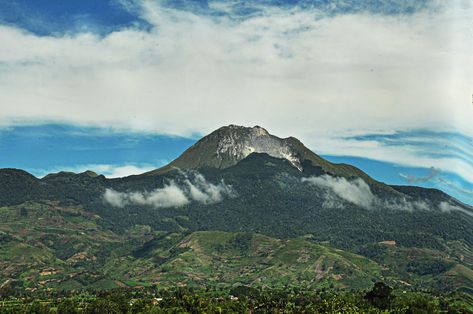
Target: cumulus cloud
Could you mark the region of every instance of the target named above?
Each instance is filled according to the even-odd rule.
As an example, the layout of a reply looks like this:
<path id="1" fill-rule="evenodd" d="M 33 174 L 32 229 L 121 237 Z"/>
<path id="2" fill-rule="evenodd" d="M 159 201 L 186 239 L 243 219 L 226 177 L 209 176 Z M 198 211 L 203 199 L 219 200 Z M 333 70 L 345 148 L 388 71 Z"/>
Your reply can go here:
<path id="1" fill-rule="evenodd" d="M 329 175 L 324 175 L 315 177 L 303 178 L 302 181 L 324 188 L 329 190 L 340 198 L 355 205 L 367 208 L 371 208 L 375 200 L 375 197 L 371 191 L 370 188 L 366 182 L 360 178 L 350 181 L 345 178 L 339 177 L 333 177 Z"/>
<path id="2" fill-rule="evenodd" d="M 226 197 L 234 197 L 236 194 L 232 187 L 226 184 L 222 181 L 217 184 L 209 183 L 204 176 L 195 172 L 189 173 L 179 172 L 182 177 L 177 181 L 172 179 L 162 187 L 149 192 L 145 191 L 141 192 L 136 191 L 130 192 L 120 192 L 107 188 L 103 196 L 105 202 L 113 206 L 122 208 L 128 205 L 138 205 L 151 206 L 158 208 L 180 207 L 188 204 L 193 201 L 203 204 L 214 204 L 220 202 Z"/>

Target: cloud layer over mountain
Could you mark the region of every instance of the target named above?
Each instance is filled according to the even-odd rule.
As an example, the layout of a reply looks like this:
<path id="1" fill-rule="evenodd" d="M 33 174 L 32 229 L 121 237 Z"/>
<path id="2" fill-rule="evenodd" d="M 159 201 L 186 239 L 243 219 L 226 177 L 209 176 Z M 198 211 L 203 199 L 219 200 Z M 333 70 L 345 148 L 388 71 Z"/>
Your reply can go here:
<path id="1" fill-rule="evenodd" d="M 420 210 L 426 211 L 433 210 L 447 213 L 459 211 L 471 216 L 473 213 L 451 203 L 443 201 L 438 204 L 429 200 L 425 200 L 413 199 L 402 196 L 386 199 L 381 199 L 372 192 L 368 184 L 360 178 L 349 180 L 345 178 L 326 175 L 302 178 L 302 182 L 306 182 L 321 189 L 325 192 L 323 196 L 324 201 L 323 206 L 327 208 L 338 208 L 346 206 L 349 203 L 366 209 L 395 210 L 413 211 Z"/>
<path id="2" fill-rule="evenodd" d="M 214 204 L 220 202 L 227 197 L 234 197 L 235 193 L 231 186 L 225 184 L 223 181 L 216 184 L 208 182 L 204 176 L 196 172 L 188 173 L 182 172 L 179 181 L 171 180 L 162 187 L 149 192 L 145 191 L 120 192 L 107 188 L 103 196 L 105 202 L 115 207 L 124 207 L 128 205 L 140 205 L 151 206 L 158 208 L 178 207 L 186 205 L 193 201 L 203 204 Z"/>
<path id="3" fill-rule="evenodd" d="M 341 177 L 333 177 L 329 175 L 324 175 L 315 177 L 303 178 L 302 181 L 327 189 L 340 198 L 346 201 L 362 207 L 369 208 L 373 205 L 375 198 L 366 182 L 359 178 L 355 180 L 351 181 Z"/>

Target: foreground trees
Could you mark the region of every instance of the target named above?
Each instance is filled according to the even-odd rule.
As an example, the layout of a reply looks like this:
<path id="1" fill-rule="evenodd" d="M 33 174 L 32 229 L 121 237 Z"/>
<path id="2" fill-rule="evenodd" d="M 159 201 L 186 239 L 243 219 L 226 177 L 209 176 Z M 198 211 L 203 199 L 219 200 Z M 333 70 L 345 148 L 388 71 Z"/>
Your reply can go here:
<path id="1" fill-rule="evenodd" d="M 346 292 L 331 290 L 309 291 L 299 291 L 293 288 L 282 291 L 278 290 L 258 290 L 250 287 L 242 286 L 235 287 L 230 290 L 196 290 L 185 288 L 170 290 L 161 290 L 157 288 L 147 288 L 139 290 L 123 290 L 103 291 L 96 294 L 88 293 L 80 293 L 65 295 L 58 294 L 36 298 L 25 297 L 21 298 L 5 298 L 0 301 L 0 313 L 91 313 L 109 314 L 116 313 L 399 313 L 420 313 L 473 313 L 473 307 L 467 295 L 463 296 L 459 295 L 439 296 L 423 292 L 395 291 L 390 287 L 382 283 L 376 283 L 370 291 L 356 291 Z"/>

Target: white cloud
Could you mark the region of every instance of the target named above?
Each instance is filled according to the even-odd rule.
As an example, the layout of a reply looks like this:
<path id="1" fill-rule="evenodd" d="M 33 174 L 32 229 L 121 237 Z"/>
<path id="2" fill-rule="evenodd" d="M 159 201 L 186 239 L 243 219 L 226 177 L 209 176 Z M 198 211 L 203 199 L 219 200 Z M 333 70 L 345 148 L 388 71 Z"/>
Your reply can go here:
<path id="1" fill-rule="evenodd" d="M 473 167 L 454 158 L 430 159 L 417 155 L 415 147 L 408 149 L 383 147 L 375 143 L 340 140 L 345 135 L 390 130 L 424 128 L 455 129 L 473 136 L 471 96 L 473 87 L 473 39 L 471 25 L 472 2 L 456 0 L 430 11 L 425 10 L 409 15 L 384 16 L 364 13 L 325 16 L 318 10 L 295 10 L 266 9 L 264 14 L 240 21 L 223 17 L 207 17 L 161 7 L 154 1 L 142 1 L 139 13 L 155 27 L 149 32 L 133 29 L 123 29 L 103 37 L 85 33 L 60 37 L 39 37 L 8 26 L 0 26 L 0 101 L 2 113 L 0 124 L 9 125 L 16 121 L 62 121 L 184 135 L 200 132 L 205 133 L 225 124 L 263 125 L 276 134 L 296 136 L 316 150 L 324 153 L 362 156 L 409 165 L 430 165 L 443 170 L 450 169 L 472 182 Z"/>
<path id="2" fill-rule="evenodd" d="M 103 167 L 96 167 L 99 171 L 99 173 L 104 174 L 106 177 L 111 178 L 127 177 L 126 176 L 141 174 L 146 172 L 151 171 L 157 168 L 156 166 L 147 165 L 143 166 L 130 165 L 112 166 L 106 165 L 102 168 Z M 100 169 L 104 169 L 101 172 Z"/>
<path id="3" fill-rule="evenodd" d="M 216 185 L 208 182 L 203 175 L 198 173 L 194 173 L 193 178 L 193 183 L 190 179 L 186 179 L 185 182 L 189 190 L 190 198 L 201 203 L 208 204 L 217 203 L 222 201 L 224 196 L 231 196 L 235 194 L 232 188 L 222 182 Z"/>
<path id="4" fill-rule="evenodd" d="M 136 205 L 146 205 L 153 206 L 157 208 L 178 207 L 188 204 L 190 201 L 187 197 L 182 189 L 177 186 L 175 182 L 171 181 L 170 183 L 161 188 L 156 189 L 150 192 L 138 192 L 124 193 L 118 192 L 112 189 L 106 189 L 104 196 L 104 200 L 114 207 L 124 207 L 129 204 Z"/>
<path id="5" fill-rule="evenodd" d="M 106 189 L 105 193 L 104 194 L 104 200 L 110 204 L 115 207 L 124 207 L 125 202 L 125 198 L 123 197 L 123 193 L 117 192 L 111 189 Z"/>
<path id="6" fill-rule="evenodd" d="M 410 212 L 418 210 L 426 211 L 431 210 L 435 210 L 436 206 L 426 200 L 417 200 L 409 199 L 406 197 L 397 197 L 385 200 L 376 199 L 376 203 L 378 207 L 382 209 L 399 210 L 408 211 Z"/>
<path id="7" fill-rule="evenodd" d="M 129 204 L 138 205 L 151 205 L 157 208 L 164 207 L 178 207 L 189 203 L 189 199 L 184 194 L 173 182 L 172 184 L 166 185 L 161 189 L 157 189 L 149 193 L 144 193 L 136 192 L 126 193 L 118 192 L 112 189 L 107 189 L 103 195 L 104 201 L 115 207 L 122 208 Z"/>
<path id="8" fill-rule="evenodd" d="M 439 208 L 442 212 L 446 212 L 448 213 L 454 211 L 459 211 L 465 214 L 473 217 L 473 212 L 460 207 L 455 205 L 453 205 L 447 202 L 442 202 L 439 204 Z"/>
<path id="9" fill-rule="evenodd" d="M 0 95 L 4 118 L 54 118 L 89 123 L 121 121 L 130 127 L 184 134 L 194 131 L 207 131 L 226 122 L 234 121 L 246 124 L 267 120 L 268 127 L 293 132 L 294 123 L 288 121 L 304 120 L 297 125 L 304 128 L 300 133 L 333 130 L 335 120 L 341 129 L 398 127 L 436 122 L 448 126 L 458 113 L 470 112 L 471 76 L 452 74 L 457 63 L 471 60 L 470 38 L 455 31 L 455 27 L 463 27 L 465 12 L 455 8 L 439 13 L 422 12 L 409 16 L 391 16 L 352 14 L 323 17 L 316 11 L 298 11 L 268 10 L 266 14 L 237 23 L 223 18 L 217 20 L 156 6 L 155 2 L 144 1 L 142 15 L 157 28 L 150 32 L 128 29 L 115 32 L 103 38 L 88 33 L 59 38 L 34 36 L 6 26 L 1 27 L 0 34 L 3 44 L 0 50 L 2 91 Z M 469 67 L 459 66 L 458 72 L 467 71 Z M 223 109 L 233 114 L 222 118 Z M 250 119 L 247 109 L 254 113 Z M 365 118 L 352 119 L 353 115 Z"/>
<path id="10" fill-rule="evenodd" d="M 307 182 L 320 187 L 329 189 L 329 190 L 340 198 L 361 207 L 371 208 L 376 198 L 372 193 L 368 184 L 360 178 L 350 181 L 345 178 L 339 177 L 334 177 L 326 175 L 311 177 L 302 179 L 303 182 Z"/>
<path id="11" fill-rule="evenodd" d="M 158 188 L 150 192 L 140 192 L 136 191 L 130 192 L 118 192 L 112 189 L 106 189 L 103 197 L 106 202 L 115 207 L 124 207 L 128 205 L 140 205 L 151 206 L 158 208 L 180 207 L 190 203 L 192 200 L 204 204 L 214 204 L 222 201 L 226 197 L 235 197 L 236 195 L 232 187 L 227 185 L 222 181 L 217 184 L 214 184 L 207 181 L 204 176 L 196 172 L 180 172 L 181 182 L 173 180 L 170 181 L 161 188 Z"/>
<path id="12" fill-rule="evenodd" d="M 339 177 L 335 177 L 327 175 L 302 178 L 302 182 L 307 182 L 311 184 L 324 189 L 328 192 L 323 195 L 323 206 L 327 208 L 338 208 L 346 206 L 346 202 L 368 209 L 392 210 L 415 211 L 423 211 L 438 210 L 445 212 L 459 211 L 471 216 L 473 216 L 473 212 L 461 207 L 445 201 L 438 203 L 434 203 L 428 200 L 423 200 L 415 199 L 405 196 L 393 196 L 383 199 L 373 194 L 368 184 L 360 178 L 350 181 L 345 178 Z M 463 205 L 471 210 L 473 206 Z"/>

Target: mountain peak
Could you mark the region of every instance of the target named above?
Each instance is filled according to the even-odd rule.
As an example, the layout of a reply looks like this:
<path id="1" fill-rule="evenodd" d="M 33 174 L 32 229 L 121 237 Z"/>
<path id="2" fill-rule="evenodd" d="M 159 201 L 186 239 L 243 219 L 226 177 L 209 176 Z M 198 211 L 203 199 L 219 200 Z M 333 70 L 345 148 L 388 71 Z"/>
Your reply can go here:
<path id="1" fill-rule="evenodd" d="M 234 165 L 252 153 L 265 153 L 273 157 L 287 159 L 293 166 L 302 171 L 301 161 L 290 140 L 280 138 L 270 134 L 267 130 L 259 126 L 249 127 L 234 125 L 232 124 L 218 129 L 204 137 L 191 147 L 178 158 L 170 164 L 170 166 L 188 169 L 196 169 L 206 167 L 222 169 L 227 168 Z"/>
<path id="2" fill-rule="evenodd" d="M 238 125 L 230 124 L 231 125 L 221 127 L 215 131 L 210 134 L 211 135 L 213 134 L 218 135 L 225 136 L 231 135 L 235 136 L 242 135 L 246 135 L 250 134 L 254 136 L 268 136 L 270 135 L 268 131 L 264 128 L 261 127 L 257 125 L 253 127 L 247 127 Z"/>
<path id="3" fill-rule="evenodd" d="M 196 169 L 207 168 L 224 169 L 235 165 L 253 153 L 263 153 L 275 158 L 286 159 L 296 168 L 300 171 L 304 171 L 304 167 L 309 166 L 315 167 L 318 173 L 325 173 L 337 176 L 349 178 L 356 178 L 360 177 L 369 183 L 378 183 L 359 169 L 350 165 L 342 164 L 334 164 L 317 155 L 305 146 L 301 141 L 294 137 L 280 138 L 271 134 L 264 128 L 260 126 L 248 127 L 231 124 L 222 127 L 205 136 L 189 148 L 181 155 L 165 167 L 146 173 L 149 175 L 166 172 L 173 168 L 188 169 Z"/>

